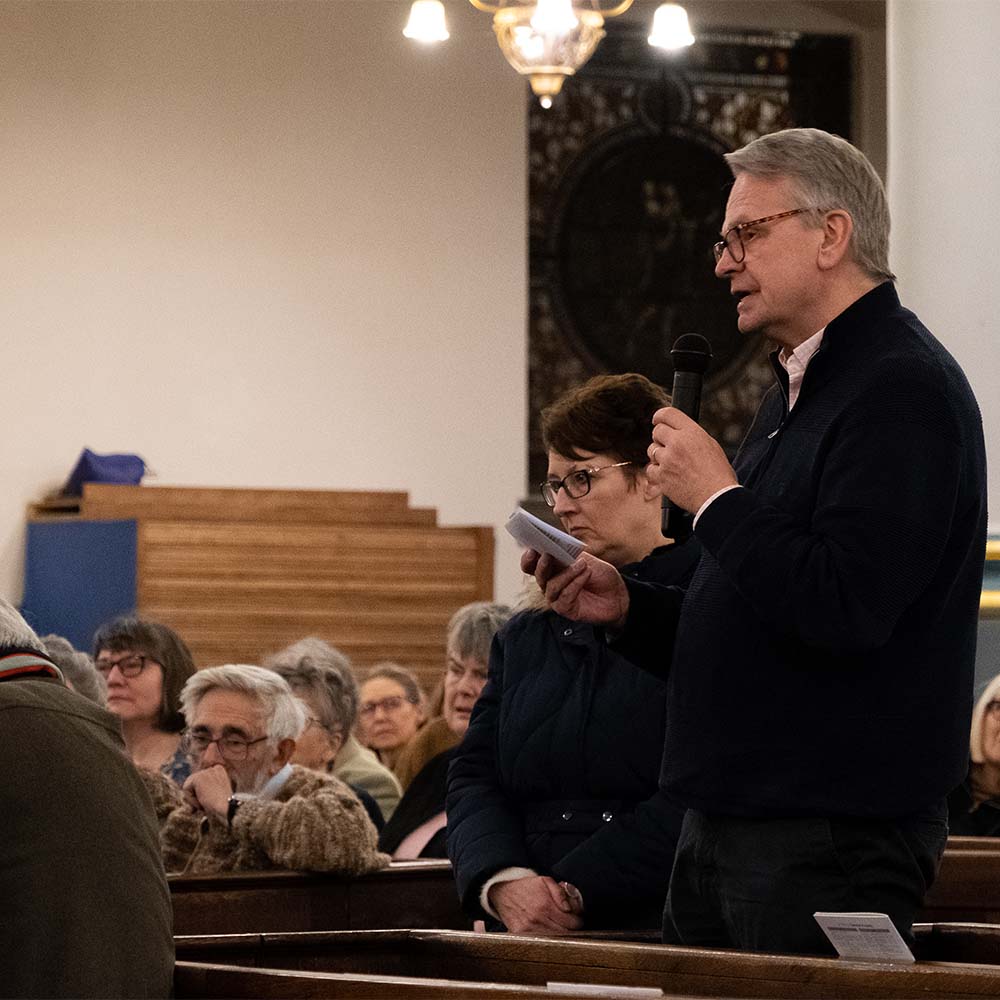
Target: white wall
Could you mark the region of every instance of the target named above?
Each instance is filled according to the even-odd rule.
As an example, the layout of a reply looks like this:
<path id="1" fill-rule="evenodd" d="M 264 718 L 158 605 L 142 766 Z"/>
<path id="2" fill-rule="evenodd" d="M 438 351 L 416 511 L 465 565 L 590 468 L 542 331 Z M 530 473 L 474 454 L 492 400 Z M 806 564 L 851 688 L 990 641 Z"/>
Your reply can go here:
<path id="1" fill-rule="evenodd" d="M 892 261 L 903 301 L 915 311 L 961 363 L 976 392 L 984 418 L 989 465 L 990 534 L 1000 534 L 1000 356 L 995 335 L 1000 314 L 1000 292 L 995 265 L 993 217 L 998 205 L 1000 150 L 1000 71 L 995 52 L 1000 33 L 1000 4 L 995 0 L 890 0 L 887 8 L 889 100 L 888 186 L 893 220 Z"/>
<path id="2" fill-rule="evenodd" d="M 0 593 L 16 602 L 21 597 L 25 504 L 60 482 L 85 444 L 98 451 L 135 451 L 147 459 L 161 484 L 409 489 L 413 504 L 438 507 L 443 523 L 501 523 L 523 491 L 525 461 L 526 285 L 525 87 L 500 56 L 486 17 L 465 4 L 450 4 L 452 42 L 439 50 L 420 50 L 401 36 L 409 3 L 390 0 L 27 2 L 0 3 L 0 340 L 6 416 L 0 447 Z M 516 550 L 498 529 L 498 597 L 511 597 L 520 582 Z"/>

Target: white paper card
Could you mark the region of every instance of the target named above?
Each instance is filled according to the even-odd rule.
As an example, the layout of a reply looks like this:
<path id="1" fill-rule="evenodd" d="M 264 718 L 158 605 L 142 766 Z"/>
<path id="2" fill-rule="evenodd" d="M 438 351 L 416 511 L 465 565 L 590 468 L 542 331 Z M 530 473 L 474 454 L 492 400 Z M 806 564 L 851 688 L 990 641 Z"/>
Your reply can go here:
<path id="1" fill-rule="evenodd" d="M 520 545 L 551 556 L 562 565 L 569 566 L 587 546 L 581 542 L 572 536 L 550 525 L 521 508 L 517 508 L 510 516 L 506 524 L 506 529 Z"/>
<path id="2" fill-rule="evenodd" d="M 815 912 L 814 917 L 840 957 L 851 960 L 887 963 L 914 963 L 914 956 L 887 915 L 882 913 L 838 912 Z"/>
<path id="3" fill-rule="evenodd" d="M 638 987 L 549 981 L 546 985 L 547 990 L 556 995 L 583 997 L 594 996 L 604 998 L 630 998 L 630 1000 L 653 1000 L 665 997 L 662 989 L 658 987 Z"/>

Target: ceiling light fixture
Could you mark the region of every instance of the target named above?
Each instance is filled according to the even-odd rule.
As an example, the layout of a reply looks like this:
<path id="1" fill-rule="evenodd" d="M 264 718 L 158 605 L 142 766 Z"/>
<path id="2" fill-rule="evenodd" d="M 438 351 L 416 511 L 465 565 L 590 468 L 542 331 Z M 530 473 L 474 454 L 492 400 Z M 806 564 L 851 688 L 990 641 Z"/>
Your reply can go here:
<path id="1" fill-rule="evenodd" d="M 605 19 L 616 17 L 630 8 L 635 0 L 620 0 L 605 9 L 599 0 L 500 0 L 492 3 L 487 0 L 468 0 L 474 7 L 493 16 L 493 24 L 499 46 L 507 61 L 520 73 L 528 77 L 533 91 L 544 108 L 549 108 L 566 80 L 587 62 L 604 36 Z M 694 42 L 685 10 L 675 3 L 664 3 L 657 9 L 648 43 L 657 47 L 676 49 Z M 427 43 L 448 38 L 441 0 L 414 0 L 404 35 Z"/>

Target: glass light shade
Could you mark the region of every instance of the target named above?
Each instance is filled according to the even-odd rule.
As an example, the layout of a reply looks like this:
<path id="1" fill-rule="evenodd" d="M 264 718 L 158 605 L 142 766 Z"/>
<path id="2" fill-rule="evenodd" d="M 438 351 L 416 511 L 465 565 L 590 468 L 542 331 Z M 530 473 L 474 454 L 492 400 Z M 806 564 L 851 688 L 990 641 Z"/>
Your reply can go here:
<path id="1" fill-rule="evenodd" d="M 675 3 L 663 3 L 655 10 L 652 32 L 648 38 L 649 44 L 661 48 L 672 50 L 691 45 L 695 40 L 690 28 L 687 14 L 683 7 Z"/>
<path id="2" fill-rule="evenodd" d="M 534 7 L 504 7 L 494 14 L 494 28 L 500 49 L 511 66 L 523 75 L 529 76 L 533 92 L 542 100 L 543 106 L 550 106 L 552 97 L 559 93 L 566 77 L 574 74 L 590 57 L 605 34 L 603 17 L 596 11 L 589 9 L 579 9 L 572 12 L 576 22 L 570 31 L 561 34 L 540 32 L 532 24 L 537 11 Z"/>
<path id="3" fill-rule="evenodd" d="M 432 43 L 446 40 L 450 37 L 446 25 L 444 8 L 441 0 L 414 0 L 410 12 L 409 19 L 403 33 L 405 37 L 424 43 Z"/>

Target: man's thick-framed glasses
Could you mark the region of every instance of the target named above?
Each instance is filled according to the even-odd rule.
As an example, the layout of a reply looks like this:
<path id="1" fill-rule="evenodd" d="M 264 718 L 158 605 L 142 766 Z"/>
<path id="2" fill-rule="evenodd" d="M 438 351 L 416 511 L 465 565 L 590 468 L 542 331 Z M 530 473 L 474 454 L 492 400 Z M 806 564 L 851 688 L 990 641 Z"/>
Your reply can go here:
<path id="1" fill-rule="evenodd" d="M 131 678 L 136 677 L 145 669 L 147 662 L 151 662 L 151 658 L 143 654 L 131 654 L 116 660 L 98 658 L 95 662 L 95 666 L 104 678 L 108 677 L 112 669 L 117 667 L 124 678 Z"/>
<path id="2" fill-rule="evenodd" d="M 555 507 L 558 491 L 563 488 L 571 499 L 579 499 L 587 495 L 591 489 L 593 476 L 608 469 L 618 468 L 635 464 L 627 460 L 609 465 L 578 470 L 570 473 L 561 480 L 552 479 L 544 481 L 539 487 L 543 501 L 550 507 Z"/>
<path id="3" fill-rule="evenodd" d="M 734 263 L 738 264 L 744 261 L 746 252 L 745 243 L 754 237 L 753 229 L 763 224 L 780 220 L 804 213 L 819 210 L 812 207 L 799 208 L 738 224 L 730 228 L 723 236 L 722 240 L 714 244 L 713 249 L 716 264 L 720 261 L 724 252 L 728 250 Z"/>
<path id="4" fill-rule="evenodd" d="M 184 755 L 197 758 L 204 754 L 210 745 L 215 743 L 222 758 L 231 763 L 237 763 L 246 760 L 250 747 L 268 739 L 267 735 L 253 740 L 249 740 L 234 734 L 227 734 L 220 737 L 214 738 L 208 732 L 196 731 L 183 731 L 180 747 Z"/>
<path id="5" fill-rule="evenodd" d="M 373 716 L 376 711 L 381 707 L 386 714 L 394 713 L 402 708 L 405 703 L 414 703 L 402 696 L 391 696 L 375 701 L 362 703 L 359 708 L 359 715 L 365 717 Z"/>

